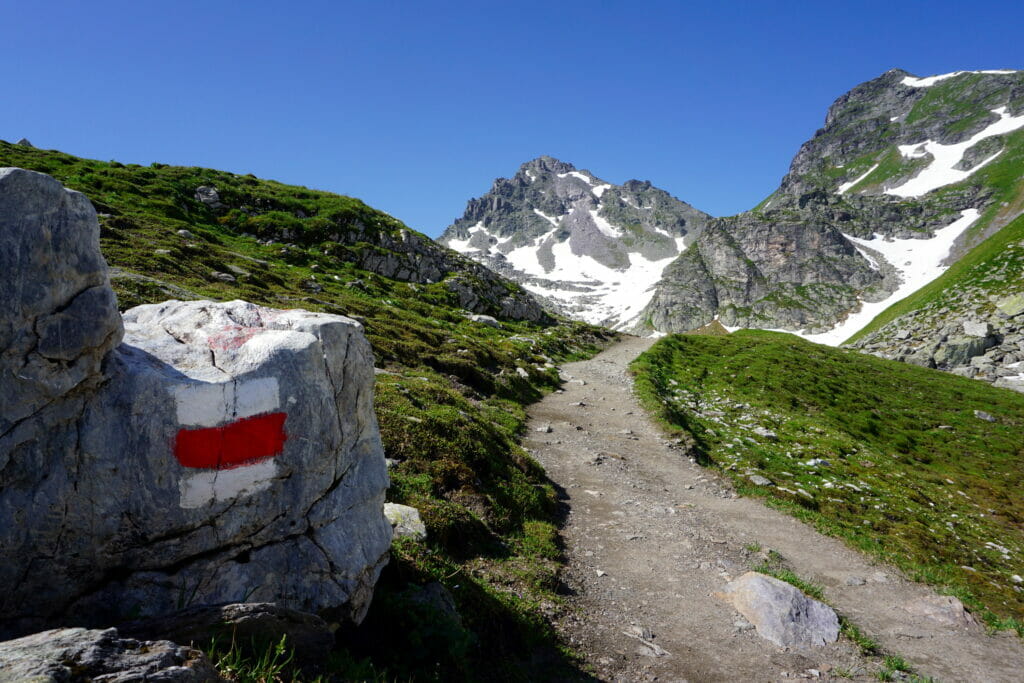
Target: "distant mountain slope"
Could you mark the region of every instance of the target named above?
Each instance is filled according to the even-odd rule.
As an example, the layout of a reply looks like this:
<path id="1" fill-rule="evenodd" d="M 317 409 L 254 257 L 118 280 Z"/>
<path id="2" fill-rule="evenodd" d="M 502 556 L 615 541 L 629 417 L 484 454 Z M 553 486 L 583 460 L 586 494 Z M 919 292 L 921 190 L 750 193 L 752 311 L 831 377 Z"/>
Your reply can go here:
<path id="1" fill-rule="evenodd" d="M 998 386 L 1024 391 L 1024 216 L 1020 216 L 959 259 L 943 275 L 885 311 L 846 343 L 880 356 L 944 370 L 994 383 Z"/>
<path id="2" fill-rule="evenodd" d="M 1018 484 L 1024 472 L 1021 432 L 1024 427 L 1024 396 L 947 374 L 810 343 L 789 335 L 749 330 L 722 336 L 676 335 L 660 340 L 633 364 L 639 394 L 661 418 L 682 432 L 702 462 L 731 476 L 743 494 L 761 496 L 821 529 L 900 567 L 916 579 L 947 587 L 994 627 L 1024 629 L 1024 595 L 1021 591 L 1020 565 L 1024 552 L 1024 492 Z"/>
<path id="3" fill-rule="evenodd" d="M 566 163 L 547 156 L 523 164 L 513 178 L 497 178 L 488 194 L 469 201 L 464 215 L 444 231 L 439 241 L 521 283 L 527 289 L 555 303 L 563 311 L 585 321 L 620 328 L 632 322 L 651 296 L 649 290 L 658 280 L 665 266 L 686 248 L 702 230 L 709 216 L 646 182 L 631 180 L 618 187 Z"/>
<path id="4" fill-rule="evenodd" d="M 813 340 L 836 344 L 866 325 L 875 315 L 941 274 L 950 262 L 1019 215 L 1024 205 L 1020 188 L 1022 142 L 1024 138 L 1024 71 L 966 72 L 922 79 L 895 69 L 842 95 L 830 108 L 823 128 L 801 147 L 779 189 L 748 213 L 712 222 L 700 244 L 670 266 L 644 314 L 650 330 L 679 331 L 696 328 L 716 317 L 729 326 L 779 328 L 800 331 Z"/>

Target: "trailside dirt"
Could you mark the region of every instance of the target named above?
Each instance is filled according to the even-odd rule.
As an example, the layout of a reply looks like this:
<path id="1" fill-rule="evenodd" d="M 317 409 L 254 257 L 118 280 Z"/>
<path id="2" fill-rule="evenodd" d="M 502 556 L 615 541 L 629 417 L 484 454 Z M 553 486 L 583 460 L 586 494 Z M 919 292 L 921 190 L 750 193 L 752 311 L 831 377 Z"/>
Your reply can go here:
<path id="1" fill-rule="evenodd" d="M 569 562 L 564 578 L 571 595 L 559 629 L 599 679 L 613 681 L 778 681 L 804 678 L 873 680 L 881 667 L 880 657 L 864 657 L 853 643 L 841 636 L 838 643 L 804 650 L 782 650 L 761 637 L 730 605 L 713 596 L 729 581 L 760 563 L 770 548 L 800 577 L 824 587 L 826 600 L 877 642 L 885 653 L 901 655 L 921 675 L 944 681 L 1019 681 L 1024 679 L 1024 646 L 1014 633 L 988 635 L 982 626 L 949 623 L 941 614 L 922 616 L 936 596 L 931 588 L 905 580 L 896 569 L 877 562 L 752 499 L 736 497 L 726 480 L 696 464 L 651 421 L 635 399 L 626 366 L 653 341 L 629 337 L 590 360 L 564 365 L 565 390 L 547 397 L 530 409 L 530 431 L 525 443 L 562 491 L 566 517 L 562 532 Z"/>

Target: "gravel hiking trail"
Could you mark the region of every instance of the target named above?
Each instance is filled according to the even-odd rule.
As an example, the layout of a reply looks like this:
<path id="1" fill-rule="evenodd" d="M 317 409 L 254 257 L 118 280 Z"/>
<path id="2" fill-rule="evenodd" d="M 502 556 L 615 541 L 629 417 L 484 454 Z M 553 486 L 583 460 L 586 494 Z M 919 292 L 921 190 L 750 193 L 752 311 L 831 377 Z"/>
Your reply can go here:
<path id="1" fill-rule="evenodd" d="M 906 580 L 896 569 L 879 563 L 752 499 L 736 497 L 726 479 L 696 464 L 654 424 L 635 399 L 627 365 L 653 341 L 629 336 L 590 360 L 563 365 L 564 391 L 550 395 L 530 409 L 530 430 L 524 442 L 560 488 L 565 516 L 562 532 L 568 559 L 564 580 L 570 592 L 568 609 L 557 625 L 564 638 L 584 657 L 594 676 L 606 681 L 790 681 L 795 679 L 876 680 L 881 658 L 864 657 L 852 642 L 841 636 L 837 643 L 804 650 L 784 650 L 763 639 L 730 605 L 711 595 L 761 562 L 769 549 L 776 551 L 795 575 L 823 587 L 828 602 L 879 644 L 883 652 L 902 656 L 920 674 L 941 681 L 1024 681 L 1024 646 L 1014 633 L 988 634 L 981 625 L 956 625 L 911 611 L 937 597 L 931 588 Z"/>

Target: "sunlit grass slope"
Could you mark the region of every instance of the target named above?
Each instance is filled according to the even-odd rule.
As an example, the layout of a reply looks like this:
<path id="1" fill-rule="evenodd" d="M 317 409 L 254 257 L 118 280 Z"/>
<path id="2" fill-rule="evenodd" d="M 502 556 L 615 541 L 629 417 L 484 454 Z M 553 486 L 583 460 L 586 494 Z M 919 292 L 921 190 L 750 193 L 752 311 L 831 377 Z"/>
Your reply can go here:
<path id="1" fill-rule="evenodd" d="M 684 433 L 702 463 L 726 471 L 744 494 L 758 496 L 869 553 L 897 565 L 914 578 L 950 589 L 995 626 L 1022 627 L 1024 597 L 1018 580 L 1024 561 L 1024 437 L 1024 395 L 945 373 L 806 342 L 792 335 L 744 330 L 727 336 L 672 335 L 659 341 L 633 364 L 640 396 L 669 427 Z M 759 487 L 750 481 L 754 474 L 770 479 L 773 485 Z"/>

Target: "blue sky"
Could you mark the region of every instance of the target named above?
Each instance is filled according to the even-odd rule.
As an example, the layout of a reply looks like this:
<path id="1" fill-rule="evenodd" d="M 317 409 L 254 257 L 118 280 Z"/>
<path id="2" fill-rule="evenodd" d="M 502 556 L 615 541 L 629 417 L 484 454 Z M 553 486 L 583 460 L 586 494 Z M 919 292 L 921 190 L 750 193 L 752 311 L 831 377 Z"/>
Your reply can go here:
<path id="1" fill-rule="evenodd" d="M 586 2 L 242 2 L 192 1 L 68 2 L 5 0 L 0 138 L 13 141 L 26 136 L 37 146 L 104 160 L 208 166 L 356 196 L 434 237 L 463 211 L 467 199 L 485 193 L 496 176 L 511 176 L 522 162 L 547 153 L 617 183 L 633 178 L 646 179 L 710 214 L 726 215 L 750 208 L 775 188 L 800 144 L 822 124 L 827 106 L 841 93 L 896 66 L 922 76 L 962 69 L 1024 68 L 1020 28 L 1024 23 L 1024 2 L 988 2 Z"/>

